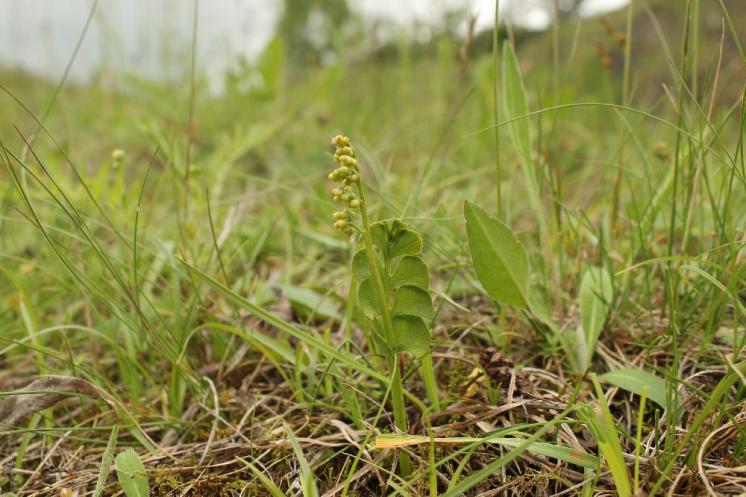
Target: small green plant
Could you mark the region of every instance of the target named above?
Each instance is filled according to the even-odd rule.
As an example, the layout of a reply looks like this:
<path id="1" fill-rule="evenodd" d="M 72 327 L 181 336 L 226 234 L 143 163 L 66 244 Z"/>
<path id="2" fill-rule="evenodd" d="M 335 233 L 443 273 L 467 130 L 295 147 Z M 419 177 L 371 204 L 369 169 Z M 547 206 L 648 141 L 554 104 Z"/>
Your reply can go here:
<path id="1" fill-rule="evenodd" d="M 285 428 L 290 442 L 300 467 L 300 484 L 303 497 L 319 497 L 319 492 L 315 482 L 313 471 L 309 462 L 304 454 L 301 446 L 295 435 L 289 426 L 285 424 Z"/>
<path id="2" fill-rule="evenodd" d="M 525 310 L 532 318 L 545 324 L 566 352 L 568 361 L 576 371 L 583 372 L 588 369 L 601 331 L 610 309 L 610 305 L 613 295 L 612 277 L 604 268 L 590 267 L 584 275 L 579 292 L 582 325 L 578 327 L 575 334 L 562 332 L 550 316 L 541 299 L 530 285 L 530 268 L 526 250 L 509 227 L 474 204 L 465 202 L 464 213 L 472 262 L 478 278 L 488 295 L 501 304 L 509 304 Z"/>
<path id="3" fill-rule="evenodd" d="M 619 497 L 628 497 L 632 495 L 632 488 L 620 440 L 615 426 L 616 422 L 610 411 L 606 398 L 595 374 L 591 373 L 591 377 L 599 404 L 599 410 L 595 409 L 589 405 L 583 405 L 578 410 L 579 416 L 591 433 L 597 444 L 599 455 L 603 457 L 613 479 Z"/>
<path id="4" fill-rule="evenodd" d="M 613 293 L 612 277 L 605 269 L 598 267 L 591 267 L 585 273 L 582 279 L 579 294 L 579 300 L 582 326 L 577 328 L 576 339 L 576 369 L 582 372 L 588 369 L 600 334 L 609 312 Z"/>
<path id="5" fill-rule="evenodd" d="M 534 318 L 543 323 L 552 331 L 555 336 L 559 336 L 559 328 L 551 318 L 543 303 L 529 283 L 530 269 L 526 250 L 509 227 L 501 221 L 467 200 L 464 205 L 464 214 L 472 263 L 478 278 L 487 294 L 498 303 L 512 305 L 525 310 Z"/>
<path id="6" fill-rule="evenodd" d="M 371 330 L 375 348 L 386 357 L 392 383 L 391 391 L 395 422 L 400 431 L 407 431 L 407 422 L 398 356 L 401 352 L 410 353 L 421 361 L 420 371 L 427 395 L 434 409 L 440 409 L 430 347 L 430 326 L 434 313 L 429 289 L 430 279 L 428 267 L 420 256 L 423 249 L 423 240 L 409 225 L 398 220 L 387 220 L 371 223 L 365 198 L 365 192 L 356 155 L 348 137 L 338 136 L 331 141 L 336 147 L 334 160 L 340 166 L 329 175 L 329 179 L 341 184 L 331 192 L 335 200 L 345 204 L 345 208 L 334 214 L 334 227 L 348 236 L 359 234 L 361 245 L 353 257 L 353 285 L 352 294 L 363 317 L 364 325 Z M 359 215 L 360 225 L 354 222 Z M 402 459 L 402 468 L 408 464 Z"/>
<path id="7" fill-rule="evenodd" d="M 117 476 L 123 491 L 126 497 L 149 497 L 150 493 L 148 478 L 143 464 L 136 452 L 130 448 L 119 454 L 116 458 L 116 468 Z"/>

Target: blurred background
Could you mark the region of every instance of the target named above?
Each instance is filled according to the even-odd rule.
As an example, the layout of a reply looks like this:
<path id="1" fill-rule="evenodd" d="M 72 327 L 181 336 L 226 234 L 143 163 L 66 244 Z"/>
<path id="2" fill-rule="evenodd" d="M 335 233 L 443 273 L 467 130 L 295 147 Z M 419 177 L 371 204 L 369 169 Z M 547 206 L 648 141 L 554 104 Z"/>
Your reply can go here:
<path id="1" fill-rule="evenodd" d="M 412 207 L 441 217 L 458 213 L 462 200 L 480 195 L 489 203 L 493 188 L 484 189 L 481 175 L 493 182 L 495 78 L 493 53 L 494 0 L 232 0 L 190 1 L 0 0 L 0 83 L 46 123 L 57 143 L 35 143 L 43 159 L 57 161 L 62 150 L 93 172 L 108 162 L 113 149 L 122 148 L 134 159 L 126 165 L 140 178 L 157 145 L 160 165 L 175 178 L 188 177 L 189 189 L 239 193 L 249 174 L 252 180 L 270 178 L 290 189 L 311 183 L 317 200 L 326 202 L 327 137 L 345 131 L 371 153 L 367 160 L 378 173 L 376 180 L 400 206 L 409 203 L 409 185 L 427 171 L 427 180 L 445 186 L 456 180 L 464 190 L 432 188 L 415 192 Z M 646 151 L 656 148 L 664 158 L 673 144 L 672 127 L 641 118 L 647 113 L 674 122 L 677 118 L 676 89 L 686 80 L 687 97 L 716 116 L 732 114 L 746 78 L 742 42 L 746 37 L 746 0 L 605 0 L 500 0 L 499 38 L 516 49 L 530 110 L 561 106 L 574 109 L 537 115 L 531 122 L 536 156 L 578 180 L 607 185 L 616 183 L 621 162 L 629 163 L 627 191 L 654 194 L 656 182 L 666 177 L 667 163 L 649 163 Z M 611 189 L 554 191 L 567 208 L 598 206 Z M 0 100 L 3 117 L 29 134 L 37 127 L 30 115 L 8 97 Z M 328 206 L 320 202 L 300 220 L 292 223 L 326 220 Z M 511 202 L 515 218 L 532 217 L 517 188 Z M 620 142 L 620 129 L 635 130 L 635 152 L 621 153 L 629 144 Z M 604 104 L 619 105 L 636 110 L 639 118 L 627 120 Z M 18 142 L 14 128 L 0 128 L 0 139 Z M 515 167 L 519 155 L 507 141 L 505 158 Z M 690 40 L 687 64 L 681 65 L 685 39 Z"/>
<path id="2" fill-rule="evenodd" d="M 159 115 L 161 124 L 183 122 L 189 112 L 193 78 L 197 101 L 191 129 L 206 132 L 237 123 L 237 109 L 244 105 L 241 121 L 268 117 L 264 104 L 272 102 L 288 114 L 310 116 L 333 132 L 341 128 L 375 134 L 383 128 L 367 129 L 359 114 L 334 113 L 334 101 L 346 97 L 350 102 L 373 96 L 375 120 L 401 119 L 401 101 L 419 119 L 426 108 L 448 116 L 449 110 L 471 88 L 475 90 L 470 130 L 490 124 L 492 65 L 491 55 L 495 5 L 494 0 L 231 0 L 192 1 L 0 0 L 0 75 L 5 85 L 39 113 L 50 103 L 50 87 L 64 80 L 70 104 L 84 103 L 78 110 L 87 122 L 85 107 L 94 102 L 99 111 L 119 109 L 110 101 L 113 95 L 130 95 L 128 111 L 138 123 Z M 682 41 L 688 28 L 697 45 L 690 74 L 694 94 L 720 69 L 717 104 L 739 98 L 745 71 L 736 39 L 746 39 L 746 0 L 707 0 L 692 2 L 696 24 L 686 28 L 686 0 L 634 0 L 632 32 L 626 33 L 628 0 L 500 0 L 500 37 L 514 43 L 534 107 L 584 100 L 622 102 L 625 49 L 631 44 L 629 104 L 645 107 L 659 102 L 679 77 L 673 68 L 681 62 Z M 75 88 L 97 88 L 103 93 L 80 95 L 82 102 L 72 99 Z M 6 105 L 6 116 L 20 122 L 27 117 Z M 82 129 L 68 135 L 69 140 L 82 140 Z M 730 14 L 730 25 L 723 20 L 723 8 Z M 142 113 L 133 106 L 135 102 L 143 104 Z"/>
<path id="3" fill-rule="evenodd" d="M 239 64 L 254 61 L 276 36 L 285 38 L 294 54 L 305 56 L 304 62 L 330 63 L 343 47 L 361 49 L 379 49 L 405 35 L 415 42 L 426 43 L 439 34 L 447 33 L 458 38 L 489 31 L 494 24 L 495 1 L 491 0 L 279 0 L 216 0 L 197 2 L 177 0 L 138 0 L 96 3 L 91 0 L 2 0 L 0 20 L 0 67 L 20 69 L 37 76 L 57 79 L 63 72 L 78 43 L 92 9 L 94 13 L 69 75 L 70 81 L 83 82 L 101 81 L 126 74 L 160 80 L 180 79 L 189 71 L 194 14 L 197 8 L 197 53 L 199 66 L 209 77 L 211 91 L 220 92 L 224 86 L 224 76 Z M 555 15 L 565 19 L 585 18 L 620 10 L 629 0 L 501 0 L 500 13 L 504 25 L 533 33 L 548 29 Z"/>

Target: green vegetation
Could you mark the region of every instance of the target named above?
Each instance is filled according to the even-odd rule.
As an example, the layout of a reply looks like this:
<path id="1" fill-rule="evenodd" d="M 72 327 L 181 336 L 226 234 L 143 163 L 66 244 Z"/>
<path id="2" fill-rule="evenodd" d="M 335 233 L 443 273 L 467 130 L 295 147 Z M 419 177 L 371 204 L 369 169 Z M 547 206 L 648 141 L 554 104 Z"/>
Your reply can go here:
<path id="1" fill-rule="evenodd" d="M 306 496 L 671 495 L 739 495 L 746 492 L 742 471 L 746 455 L 746 169 L 746 59 L 742 44 L 746 10 L 736 2 L 638 2 L 608 19 L 564 20 L 547 33 L 457 38 L 444 29 L 425 44 L 402 38 L 392 45 L 375 46 L 355 19 L 323 47 L 336 57 L 324 66 L 298 46 L 299 30 L 274 39 L 258 62 L 242 64 L 229 76 L 224 96 L 210 96 L 204 74 L 182 83 L 159 84 L 131 78 L 105 86 L 56 86 L 13 71 L 0 76 L 0 495 Z M 337 25 L 355 12 L 335 12 Z"/>

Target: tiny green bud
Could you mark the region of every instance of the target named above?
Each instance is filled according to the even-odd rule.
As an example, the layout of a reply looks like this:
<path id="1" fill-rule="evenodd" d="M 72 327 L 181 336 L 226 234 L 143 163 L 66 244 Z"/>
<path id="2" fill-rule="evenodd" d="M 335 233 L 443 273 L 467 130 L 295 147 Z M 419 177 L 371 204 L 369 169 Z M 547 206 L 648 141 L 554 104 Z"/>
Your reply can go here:
<path id="1" fill-rule="evenodd" d="M 350 170 L 349 167 L 345 166 L 341 166 L 337 171 L 339 172 L 339 175 L 342 179 L 350 174 Z"/>
<path id="2" fill-rule="evenodd" d="M 351 183 L 357 183 L 359 180 L 359 176 L 356 174 L 352 174 L 346 179 Z"/>
<path id="3" fill-rule="evenodd" d="M 348 193 L 344 193 L 346 194 L 341 195 L 341 200 L 344 202 L 349 202 L 351 199 L 351 195 Z"/>
<path id="4" fill-rule="evenodd" d="M 333 214 L 334 219 L 337 220 L 346 220 L 347 218 L 347 213 L 344 211 L 338 211 Z"/>
<path id="5" fill-rule="evenodd" d="M 348 225 L 347 221 L 343 220 L 339 220 L 334 223 L 334 228 L 338 230 L 343 230 L 347 228 L 349 226 Z"/>
<path id="6" fill-rule="evenodd" d="M 118 162 L 122 161 L 123 160 L 125 156 L 125 152 L 121 149 L 114 149 L 112 152 L 111 156 L 113 161 Z"/>
<path id="7" fill-rule="evenodd" d="M 336 135 L 332 140 L 332 145 L 334 145 L 341 148 L 342 147 L 349 146 L 351 140 L 347 137 L 342 135 Z"/>
<path id="8" fill-rule="evenodd" d="M 665 141 L 659 140 L 653 146 L 653 153 L 656 158 L 660 160 L 667 160 L 671 155 L 670 149 Z"/>
<path id="9" fill-rule="evenodd" d="M 361 205 L 361 201 L 358 199 L 353 199 L 349 202 L 349 206 L 352 208 L 359 208 Z"/>

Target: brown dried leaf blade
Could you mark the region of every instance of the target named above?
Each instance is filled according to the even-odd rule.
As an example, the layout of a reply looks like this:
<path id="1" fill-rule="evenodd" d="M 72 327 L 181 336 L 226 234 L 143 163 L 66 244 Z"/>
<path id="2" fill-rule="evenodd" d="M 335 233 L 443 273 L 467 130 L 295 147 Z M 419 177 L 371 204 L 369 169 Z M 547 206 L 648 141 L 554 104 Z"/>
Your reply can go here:
<path id="1" fill-rule="evenodd" d="M 57 376 L 44 376 L 36 379 L 22 389 L 12 393 L 0 401 L 0 428 L 14 426 L 27 416 L 51 407 L 62 400 L 72 395 L 82 395 L 95 398 L 102 399 L 100 391 L 93 385 L 85 380 L 73 377 Z"/>

